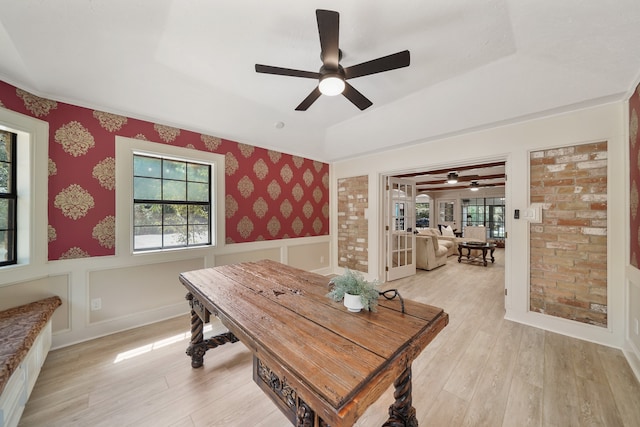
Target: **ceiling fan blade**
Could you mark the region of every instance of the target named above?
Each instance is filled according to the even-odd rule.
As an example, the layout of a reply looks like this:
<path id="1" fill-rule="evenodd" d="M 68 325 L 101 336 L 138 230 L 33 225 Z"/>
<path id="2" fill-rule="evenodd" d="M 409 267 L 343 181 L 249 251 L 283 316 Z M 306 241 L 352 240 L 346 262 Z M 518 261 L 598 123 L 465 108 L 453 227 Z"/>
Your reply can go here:
<path id="1" fill-rule="evenodd" d="M 338 70 L 339 60 L 339 12 L 319 9 L 316 12 L 321 49 L 321 58 L 324 65 L 332 69 Z"/>
<path id="2" fill-rule="evenodd" d="M 372 105 L 372 102 L 363 95 L 352 86 L 349 83 L 345 82 L 345 88 L 342 94 L 361 110 L 364 110 Z"/>
<path id="3" fill-rule="evenodd" d="M 410 64 L 410 54 L 408 50 L 382 57 L 346 68 L 344 70 L 346 79 L 350 79 L 396 69 L 409 66 Z"/>
<path id="4" fill-rule="evenodd" d="M 260 64 L 256 64 L 255 67 L 256 72 L 261 73 L 279 75 L 297 77 L 319 79 L 321 75 L 317 72 L 314 72 L 298 70 L 286 68 L 264 65 Z"/>
<path id="5" fill-rule="evenodd" d="M 318 87 L 317 87 L 294 109 L 297 111 L 305 111 L 318 99 L 321 94 L 321 93 Z"/>

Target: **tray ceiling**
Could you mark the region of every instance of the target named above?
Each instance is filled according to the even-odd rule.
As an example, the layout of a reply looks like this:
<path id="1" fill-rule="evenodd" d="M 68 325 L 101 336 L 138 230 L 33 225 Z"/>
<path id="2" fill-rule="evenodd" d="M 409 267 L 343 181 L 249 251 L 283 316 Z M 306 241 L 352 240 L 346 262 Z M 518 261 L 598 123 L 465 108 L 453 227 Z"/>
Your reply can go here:
<path id="1" fill-rule="evenodd" d="M 189 0 L 98 1 L 64 0 L 47 2 L 28 0 L 3 3 L 0 24 L 0 79 L 44 97 L 183 128 L 324 161 L 333 161 L 473 130 L 617 100 L 623 100 L 636 83 L 640 70 L 640 4 L 637 0 L 583 1 L 436 0 L 428 2 L 350 1 L 247 1 L 226 3 Z M 321 97 L 306 113 L 293 110 L 316 85 L 315 80 L 259 74 L 253 69 L 256 62 L 316 72 L 320 66 L 318 33 L 315 18 L 316 7 L 340 12 L 340 46 L 344 54 L 341 63 L 344 67 L 406 49 L 412 53 L 410 67 L 355 79 L 349 82 L 374 103 L 362 113 L 343 97 Z"/>

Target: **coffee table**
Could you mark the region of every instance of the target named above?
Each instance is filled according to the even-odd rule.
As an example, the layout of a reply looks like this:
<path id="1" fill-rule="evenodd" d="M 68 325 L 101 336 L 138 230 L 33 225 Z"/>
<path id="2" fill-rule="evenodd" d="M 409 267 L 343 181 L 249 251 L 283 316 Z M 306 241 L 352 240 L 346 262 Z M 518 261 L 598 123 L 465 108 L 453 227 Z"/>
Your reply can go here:
<path id="1" fill-rule="evenodd" d="M 496 248 L 496 244 L 492 243 L 482 242 L 460 242 L 458 245 L 458 249 L 459 255 L 458 260 L 459 264 L 462 260 L 472 263 L 473 262 L 480 261 L 480 257 L 471 256 L 471 250 L 481 250 L 482 254 L 481 261 L 485 267 L 488 265 L 486 257 L 488 252 L 490 252 L 490 257 L 492 264 L 495 261 L 494 254 Z M 466 259 L 464 260 L 462 250 L 467 249 Z"/>

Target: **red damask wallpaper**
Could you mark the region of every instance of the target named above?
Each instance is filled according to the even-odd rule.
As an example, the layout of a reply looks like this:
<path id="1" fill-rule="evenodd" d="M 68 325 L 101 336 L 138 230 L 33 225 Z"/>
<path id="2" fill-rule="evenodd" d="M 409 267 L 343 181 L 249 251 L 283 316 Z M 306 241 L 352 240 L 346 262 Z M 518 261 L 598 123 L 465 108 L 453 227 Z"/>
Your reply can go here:
<path id="1" fill-rule="evenodd" d="M 638 124 L 640 113 L 640 84 L 629 100 L 629 125 L 630 127 L 629 132 L 630 144 L 629 149 L 630 171 L 630 256 L 630 264 L 638 268 L 640 264 L 640 221 L 639 202 L 640 180 L 640 140 L 638 132 Z"/>
<path id="2" fill-rule="evenodd" d="M 327 164 L 198 133 L 45 99 L 39 97 L 0 81 L 0 106 L 49 122 L 49 235 L 48 259 L 52 260 L 111 255 L 115 254 L 115 135 L 123 136 L 225 154 L 226 188 L 225 192 L 226 244 L 310 236 L 327 235 L 329 228 L 329 168 Z"/>

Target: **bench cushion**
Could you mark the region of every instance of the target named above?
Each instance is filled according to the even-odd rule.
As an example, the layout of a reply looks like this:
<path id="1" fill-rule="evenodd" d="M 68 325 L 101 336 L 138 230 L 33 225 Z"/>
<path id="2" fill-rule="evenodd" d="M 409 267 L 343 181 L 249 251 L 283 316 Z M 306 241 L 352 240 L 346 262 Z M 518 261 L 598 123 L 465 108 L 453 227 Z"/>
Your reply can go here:
<path id="1" fill-rule="evenodd" d="M 7 382 L 24 358 L 42 329 L 50 319 L 54 311 L 62 303 L 59 297 L 55 296 L 6 310 L 0 312 L 0 393 L 2 393 Z"/>

